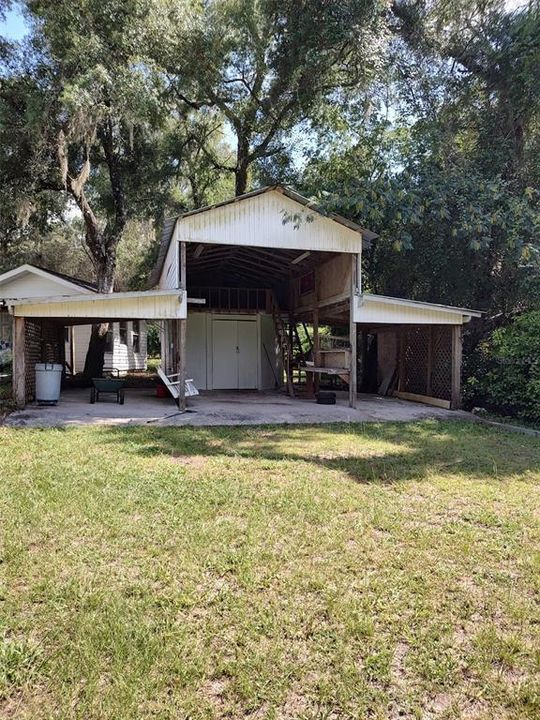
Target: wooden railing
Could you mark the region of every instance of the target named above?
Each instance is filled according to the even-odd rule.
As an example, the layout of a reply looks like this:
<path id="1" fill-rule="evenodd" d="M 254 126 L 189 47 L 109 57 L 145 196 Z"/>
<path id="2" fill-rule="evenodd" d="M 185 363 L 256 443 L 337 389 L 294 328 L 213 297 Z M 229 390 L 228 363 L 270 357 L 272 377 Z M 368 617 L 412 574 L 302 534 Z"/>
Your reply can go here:
<path id="1" fill-rule="evenodd" d="M 210 309 L 216 311 L 232 311 L 236 312 L 257 311 L 268 311 L 269 307 L 269 295 L 272 291 L 262 288 L 212 287 L 188 287 L 188 293 L 190 298 L 200 298 L 205 300 L 204 309 Z"/>

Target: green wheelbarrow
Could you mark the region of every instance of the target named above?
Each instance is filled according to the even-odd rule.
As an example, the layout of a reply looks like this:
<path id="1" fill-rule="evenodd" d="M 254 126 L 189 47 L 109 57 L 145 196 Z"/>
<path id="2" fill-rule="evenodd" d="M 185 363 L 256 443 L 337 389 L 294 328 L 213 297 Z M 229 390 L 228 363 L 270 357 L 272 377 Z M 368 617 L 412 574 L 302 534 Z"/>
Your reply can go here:
<path id="1" fill-rule="evenodd" d="M 97 378 L 92 378 L 92 386 L 90 396 L 90 403 L 93 404 L 99 401 L 101 394 L 112 394 L 116 395 L 116 402 L 122 406 L 124 403 L 124 389 L 125 383 L 124 379 L 120 378 L 118 370 L 116 370 L 117 376 Z"/>

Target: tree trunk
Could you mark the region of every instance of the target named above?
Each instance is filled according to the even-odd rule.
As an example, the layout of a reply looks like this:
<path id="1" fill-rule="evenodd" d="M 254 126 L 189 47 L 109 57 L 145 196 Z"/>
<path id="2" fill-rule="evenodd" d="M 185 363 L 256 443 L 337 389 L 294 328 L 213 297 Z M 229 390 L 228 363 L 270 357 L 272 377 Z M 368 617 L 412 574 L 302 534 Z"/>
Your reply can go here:
<path id="1" fill-rule="evenodd" d="M 243 163 L 236 169 L 235 174 L 235 195 L 238 196 L 243 195 L 246 191 L 247 186 L 248 168 L 247 163 Z"/>
<path id="2" fill-rule="evenodd" d="M 94 377 L 101 377 L 103 372 L 104 362 L 104 357 L 106 349 L 106 338 L 109 327 L 109 323 L 98 323 L 93 325 L 86 357 L 84 369 L 83 373 L 86 379 L 90 380 Z M 103 293 L 109 293 L 113 291 L 114 274 L 116 265 L 116 245 L 114 249 L 110 249 L 106 255 L 97 265 L 97 284 L 98 292 Z"/>
<path id="3" fill-rule="evenodd" d="M 249 137 L 247 134 L 239 135 L 237 132 L 238 141 L 237 156 L 237 160 L 235 172 L 235 195 L 239 196 L 245 193 L 246 191 L 248 179 L 248 170 L 250 162 L 249 151 Z"/>

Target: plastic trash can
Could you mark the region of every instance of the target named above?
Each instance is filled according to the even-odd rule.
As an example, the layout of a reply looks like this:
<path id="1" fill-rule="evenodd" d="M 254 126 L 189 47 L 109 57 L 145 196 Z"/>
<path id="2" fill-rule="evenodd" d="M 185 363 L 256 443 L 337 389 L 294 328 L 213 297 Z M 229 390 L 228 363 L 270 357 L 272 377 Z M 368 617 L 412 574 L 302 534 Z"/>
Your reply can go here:
<path id="1" fill-rule="evenodd" d="M 39 363 L 35 365 L 36 387 L 36 402 L 39 404 L 56 404 L 60 397 L 61 381 L 63 368 L 63 364 L 53 363 Z"/>

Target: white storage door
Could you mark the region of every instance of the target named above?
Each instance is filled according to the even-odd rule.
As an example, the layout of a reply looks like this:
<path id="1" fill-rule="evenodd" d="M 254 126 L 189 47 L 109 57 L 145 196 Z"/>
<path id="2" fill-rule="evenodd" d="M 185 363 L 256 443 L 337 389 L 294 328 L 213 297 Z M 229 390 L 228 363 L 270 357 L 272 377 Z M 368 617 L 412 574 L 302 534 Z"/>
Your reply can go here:
<path id="1" fill-rule="evenodd" d="M 214 320 L 212 324 L 213 328 L 213 389 L 238 389 L 237 321 L 233 320 Z"/>
<path id="2" fill-rule="evenodd" d="M 249 320 L 226 320 L 214 319 L 212 324 L 213 378 L 213 389 L 257 389 L 258 385 L 257 344 L 257 325 L 255 321 Z"/>
<path id="3" fill-rule="evenodd" d="M 238 389 L 257 389 L 257 327 L 256 322 L 250 321 L 238 321 L 237 325 L 238 335 Z"/>

